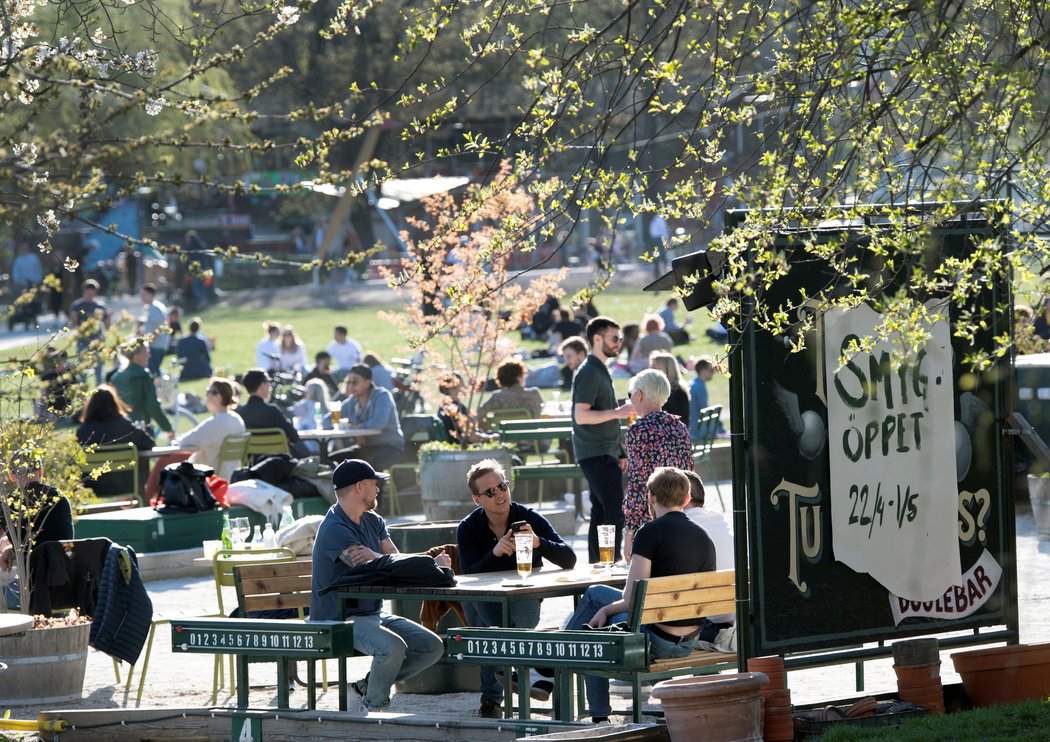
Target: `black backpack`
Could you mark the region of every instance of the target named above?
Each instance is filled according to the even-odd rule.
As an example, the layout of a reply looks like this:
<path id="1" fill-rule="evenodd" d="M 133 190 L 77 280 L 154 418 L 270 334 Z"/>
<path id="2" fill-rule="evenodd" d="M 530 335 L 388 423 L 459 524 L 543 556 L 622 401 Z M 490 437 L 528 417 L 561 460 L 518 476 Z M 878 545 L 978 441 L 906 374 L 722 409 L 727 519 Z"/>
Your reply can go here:
<path id="1" fill-rule="evenodd" d="M 160 482 L 160 495 L 163 502 L 156 508 L 160 513 L 169 512 L 192 513 L 210 510 L 217 507 L 217 502 L 207 486 L 206 479 L 215 472 L 212 468 L 185 461 L 165 466 L 161 473 Z"/>

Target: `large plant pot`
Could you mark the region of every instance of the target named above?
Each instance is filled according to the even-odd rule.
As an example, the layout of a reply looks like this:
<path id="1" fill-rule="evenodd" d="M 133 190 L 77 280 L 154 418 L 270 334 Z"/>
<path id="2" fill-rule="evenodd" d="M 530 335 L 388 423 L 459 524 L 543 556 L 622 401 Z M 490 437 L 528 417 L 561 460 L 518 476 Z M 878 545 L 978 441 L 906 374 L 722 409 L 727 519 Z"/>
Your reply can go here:
<path id="1" fill-rule="evenodd" d="M 1050 477 L 1042 477 L 1030 475 L 1027 478 L 1029 495 L 1039 540 L 1050 540 Z"/>
<path id="2" fill-rule="evenodd" d="M 505 448 L 493 449 L 480 449 L 425 451 L 420 454 L 420 470 L 419 479 L 422 505 L 425 518 L 432 521 L 449 520 L 460 520 L 474 510 L 475 506 L 466 483 L 467 472 L 475 463 L 490 458 L 500 462 L 509 476 L 512 465 L 511 455 Z"/>
<path id="3" fill-rule="evenodd" d="M 967 694 L 975 706 L 988 706 L 1012 703 L 1024 700 L 1042 700 L 1050 696 L 1050 643 L 1006 646 L 955 653 L 951 655 L 955 668 L 961 677 Z"/>
<path id="4" fill-rule="evenodd" d="M 763 673 L 740 673 L 692 677 L 675 678 L 659 682 L 653 688 L 651 695 L 660 700 L 666 720 L 671 742 L 727 742 L 739 740 L 761 741 L 763 737 L 763 719 L 761 689 L 768 681 Z"/>
<path id="5" fill-rule="evenodd" d="M 86 669 L 90 629 L 90 623 L 31 630 L 24 634 L 0 637 L 0 657 L 9 668 L 0 674 L 0 699 L 9 705 L 24 705 L 60 702 L 81 698 Z"/>

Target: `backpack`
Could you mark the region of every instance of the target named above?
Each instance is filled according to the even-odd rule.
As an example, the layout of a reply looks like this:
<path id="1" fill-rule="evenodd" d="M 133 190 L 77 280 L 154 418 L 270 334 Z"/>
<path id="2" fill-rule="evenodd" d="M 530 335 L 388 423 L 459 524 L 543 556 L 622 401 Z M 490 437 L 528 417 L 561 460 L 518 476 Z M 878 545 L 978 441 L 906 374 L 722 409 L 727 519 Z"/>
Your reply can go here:
<path id="1" fill-rule="evenodd" d="M 212 468 L 194 464 L 188 461 L 183 461 L 165 466 L 161 473 L 160 484 L 160 497 L 162 501 L 155 509 L 162 514 L 166 512 L 193 513 L 210 510 L 216 507 L 217 503 L 206 483 L 206 479 L 215 472 Z"/>

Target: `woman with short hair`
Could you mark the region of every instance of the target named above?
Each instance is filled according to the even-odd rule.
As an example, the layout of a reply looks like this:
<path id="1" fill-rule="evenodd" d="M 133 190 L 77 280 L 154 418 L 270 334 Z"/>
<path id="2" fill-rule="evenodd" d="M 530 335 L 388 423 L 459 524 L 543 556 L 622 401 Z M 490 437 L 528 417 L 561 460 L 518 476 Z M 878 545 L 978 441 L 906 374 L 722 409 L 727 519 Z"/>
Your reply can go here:
<path id="1" fill-rule="evenodd" d="M 636 422 L 627 429 L 624 439 L 627 456 L 627 482 L 623 503 L 623 511 L 625 519 L 623 543 L 624 558 L 630 561 L 634 534 L 652 518 L 648 505 L 647 480 L 658 467 L 671 467 L 688 470 L 693 469 L 692 444 L 688 430 L 681 420 L 663 409 L 671 390 L 667 377 L 658 369 L 646 369 L 631 379 L 628 384 L 628 396 L 638 415 Z"/>

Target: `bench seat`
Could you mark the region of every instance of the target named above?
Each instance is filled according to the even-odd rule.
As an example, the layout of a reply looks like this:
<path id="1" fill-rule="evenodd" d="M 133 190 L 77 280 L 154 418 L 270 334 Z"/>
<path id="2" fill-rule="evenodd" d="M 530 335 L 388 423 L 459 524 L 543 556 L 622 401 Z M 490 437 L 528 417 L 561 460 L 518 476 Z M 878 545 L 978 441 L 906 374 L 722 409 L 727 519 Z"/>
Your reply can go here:
<path id="1" fill-rule="evenodd" d="M 562 721 L 573 721 L 571 696 L 574 676 L 585 675 L 629 680 L 632 687 L 632 713 L 634 723 L 641 723 L 642 705 L 640 687 L 643 681 L 664 679 L 677 676 L 709 674 L 737 668 L 737 653 L 697 650 L 682 658 L 652 659 L 648 634 L 640 630 L 642 625 L 720 615 L 735 612 L 735 571 L 725 570 L 639 580 L 632 595 L 628 618 L 629 630 L 620 632 L 487 628 L 461 628 L 448 630 L 447 656 L 449 661 L 471 664 L 510 664 L 520 667 L 548 667 L 553 669 L 559 698 L 555 702 L 555 714 Z"/>

